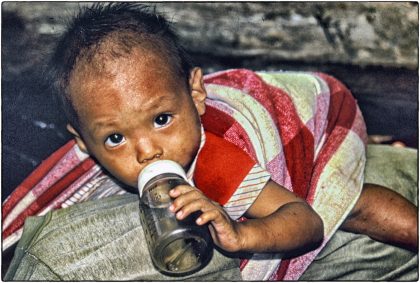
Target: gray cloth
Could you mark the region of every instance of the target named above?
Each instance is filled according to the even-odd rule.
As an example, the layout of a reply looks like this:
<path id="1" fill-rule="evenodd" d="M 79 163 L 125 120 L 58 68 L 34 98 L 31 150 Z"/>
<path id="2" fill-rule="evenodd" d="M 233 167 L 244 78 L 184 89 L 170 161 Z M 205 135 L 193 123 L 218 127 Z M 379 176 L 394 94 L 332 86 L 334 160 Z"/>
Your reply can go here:
<path id="1" fill-rule="evenodd" d="M 6 280 L 37 280 L 41 281 L 64 280 L 153 280 L 236 281 L 240 280 L 238 261 L 223 256 L 216 251 L 210 264 L 198 273 L 186 278 L 168 278 L 159 273 L 153 268 L 149 257 L 138 217 L 138 197 L 134 195 L 123 195 L 76 205 L 67 209 L 58 210 L 43 217 L 31 217 L 26 222 L 23 236 L 17 247 L 13 261 L 5 277 Z M 366 236 L 338 231 L 300 279 L 303 280 L 416 280 L 418 276 L 418 256 L 410 252 L 374 241 Z M 417 205 L 417 151 L 408 149 L 398 149 L 387 146 L 369 146 L 367 153 L 367 163 L 365 173 L 365 181 L 386 186 L 395 189 Z"/>
<path id="2" fill-rule="evenodd" d="M 384 281 L 418 281 L 418 255 L 406 250 L 375 241 L 366 236 L 346 232 L 338 230 L 300 279 L 305 281 L 314 280 L 330 281 L 334 280 L 359 281 L 373 280 Z M 418 206 L 418 163 L 416 150 L 404 148 L 394 148 L 390 146 L 376 145 L 369 145 L 367 152 L 367 161 L 365 171 L 365 183 L 373 183 L 387 187 L 399 193 Z"/>
<path id="3" fill-rule="evenodd" d="M 4 280 L 26 280 L 53 281 L 57 280 L 74 281 L 81 281 L 92 280 L 97 281 L 142 280 L 175 281 L 179 280 L 208 281 L 240 281 L 239 260 L 226 257 L 215 250 L 211 261 L 205 268 L 194 274 L 184 277 L 169 277 L 160 273 L 153 267 L 139 219 L 139 203 L 137 195 L 127 194 L 120 196 L 114 196 L 96 201 L 91 201 L 75 205 L 69 208 L 57 210 L 42 217 L 31 217 L 26 220 L 23 235 L 16 249 L 14 258 Z"/>

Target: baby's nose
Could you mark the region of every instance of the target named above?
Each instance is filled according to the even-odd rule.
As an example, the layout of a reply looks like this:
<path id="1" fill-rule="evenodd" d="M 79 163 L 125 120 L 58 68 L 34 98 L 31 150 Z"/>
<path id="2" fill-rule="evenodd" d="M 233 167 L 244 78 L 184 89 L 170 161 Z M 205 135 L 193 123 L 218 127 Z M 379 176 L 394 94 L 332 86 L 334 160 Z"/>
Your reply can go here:
<path id="1" fill-rule="evenodd" d="M 138 142 L 136 147 L 137 157 L 137 161 L 140 163 L 144 163 L 155 159 L 159 159 L 162 156 L 163 152 L 162 147 L 157 143 L 151 139 L 149 138 L 141 138 Z"/>

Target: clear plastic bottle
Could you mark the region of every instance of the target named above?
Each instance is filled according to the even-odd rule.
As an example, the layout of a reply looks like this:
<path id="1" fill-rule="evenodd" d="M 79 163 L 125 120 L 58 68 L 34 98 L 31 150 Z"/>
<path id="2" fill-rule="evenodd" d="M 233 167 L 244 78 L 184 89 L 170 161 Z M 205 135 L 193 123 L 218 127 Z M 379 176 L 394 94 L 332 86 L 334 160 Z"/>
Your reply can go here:
<path id="1" fill-rule="evenodd" d="M 177 220 L 174 213 L 169 210 L 172 200 L 169 195 L 169 191 L 176 186 L 183 184 L 188 184 L 186 176 L 182 167 L 174 161 L 166 160 L 159 160 L 145 167 L 140 174 L 138 180 L 138 186 L 140 197 L 140 218 L 145 235 L 152 261 L 157 270 L 164 274 L 172 276 L 180 276 L 193 273 L 201 269 L 208 263 L 211 258 L 213 250 L 212 241 L 207 225 L 199 226 L 195 222 L 199 213 L 193 213 L 183 220 Z"/>

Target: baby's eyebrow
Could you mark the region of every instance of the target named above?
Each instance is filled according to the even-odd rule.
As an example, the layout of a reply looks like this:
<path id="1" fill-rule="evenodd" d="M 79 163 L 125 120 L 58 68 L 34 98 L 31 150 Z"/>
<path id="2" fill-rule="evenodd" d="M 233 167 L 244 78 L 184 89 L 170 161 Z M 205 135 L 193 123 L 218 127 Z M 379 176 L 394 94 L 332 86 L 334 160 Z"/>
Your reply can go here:
<path id="1" fill-rule="evenodd" d="M 107 128 L 115 128 L 117 124 L 114 122 L 112 121 L 100 120 L 98 121 L 94 121 L 91 125 L 92 128 L 91 132 L 95 135 L 97 135 L 102 131 Z"/>
<path id="2" fill-rule="evenodd" d="M 175 95 L 162 95 L 154 98 L 152 98 L 148 101 L 139 106 L 139 110 L 143 110 L 145 111 L 154 109 L 159 106 L 166 103 L 170 103 L 174 101 L 176 101 L 176 99 Z"/>

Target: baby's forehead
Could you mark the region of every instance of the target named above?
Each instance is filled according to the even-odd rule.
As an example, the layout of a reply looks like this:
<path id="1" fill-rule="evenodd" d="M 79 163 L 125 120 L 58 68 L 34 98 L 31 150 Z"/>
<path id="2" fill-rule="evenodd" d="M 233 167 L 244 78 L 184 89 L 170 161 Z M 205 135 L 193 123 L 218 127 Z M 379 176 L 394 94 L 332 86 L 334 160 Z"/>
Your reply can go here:
<path id="1" fill-rule="evenodd" d="M 101 43 L 82 50 L 76 60 L 70 77 L 81 73 L 84 75 L 86 72 L 93 73 L 104 76 L 112 76 L 115 70 L 117 65 L 121 64 L 125 65 L 138 64 L 147 64 L 152 61 L 151 67 L 160 69 L 164 68 L 173 74 L 177 73 L 178 65 L 175 59 L 171 56 L 170 51 L 160 48 L 159 44 L 155 44 L 145 41 L 141 44 L 137 42 L 129 44 L 121 39 L 115 40 L 113 36 L 107 39 L 100 42 Z"/>
<path id="2" fill-rule="evenodd" d="M 79 61 L 69 82 L 69 92 L 73 100 L 77 96 L 76 100 L 84 99 L 86 95 L 90 95 L 99 91 L 108 92 L 108 88 L 114 88 L 120 90 L 131 90 L 132 92 L 145 93 L 152 89 L 157 92 L 165 90 L 175 90 L 178 92 L 188 92 L 188 88 L 185 83 L 185 80 L 174 74 L 174 70 L 159 54 L 153 53 L 146 53 L 139 49 L 133 49 L 131 52 L 117 57 L 110 57 L 100 53 L 92 60 L 83 60 Z"/>
<path id="3" fill-rule="evenodd" d="M 76 63 L 70 78 L 69 83 L 70 85 L 75 83 L 84 85 L 88 85 L 103 80 L 112 80 L 117 77 L 121 78 L 124 74 L 124 79 L 134 81 L 147 83 L 150 79 L 151 74 L 160 74 L 160 76 L 155 76 L 153 81 L 157 82 L 164 79 L 170 78 L 176 81 L 180 81 L 178 76 L 176 74 L 175 68 L 158 54 L 153 52 L 148 52 L 138 49 L 133 49 L 130 53 L 126 53 L 119 56 L 110 56 L 103 53 L 99 53 L 95 56 L 89 58 L 89 60 L 84 59 L 80 60 Z"/>

